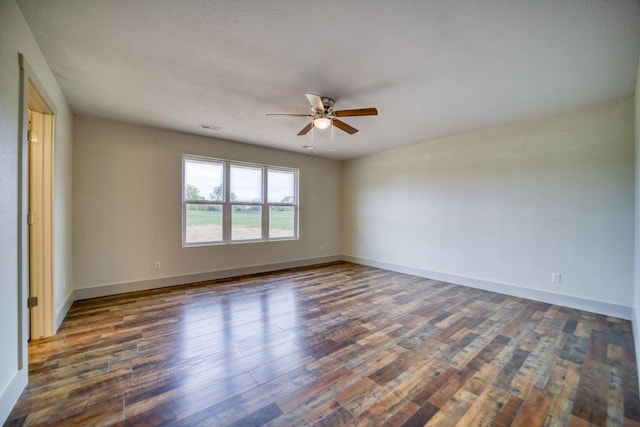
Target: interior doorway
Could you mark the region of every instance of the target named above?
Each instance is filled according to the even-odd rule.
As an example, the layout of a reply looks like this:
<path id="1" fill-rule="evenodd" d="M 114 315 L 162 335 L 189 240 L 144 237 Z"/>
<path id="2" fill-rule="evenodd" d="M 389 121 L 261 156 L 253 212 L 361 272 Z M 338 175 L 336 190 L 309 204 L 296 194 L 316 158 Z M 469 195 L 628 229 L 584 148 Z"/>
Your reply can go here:
<path id="1" fill-rule="evenodd" d="M 28 299 L 29 315 L 29 339 L 37 339 L 54 334 L 53 285 L 53 153 L 55 129 L 55 116 L 31 80 L 29 81 L 27 102 L 28 107 L 28 221 L 29 295 Z"/>

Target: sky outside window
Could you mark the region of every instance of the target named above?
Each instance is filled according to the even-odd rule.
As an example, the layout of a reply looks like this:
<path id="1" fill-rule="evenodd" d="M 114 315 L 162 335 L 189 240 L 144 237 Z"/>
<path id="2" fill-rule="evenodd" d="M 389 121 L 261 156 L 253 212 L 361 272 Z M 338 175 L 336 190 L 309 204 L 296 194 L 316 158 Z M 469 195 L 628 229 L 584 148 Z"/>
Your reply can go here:
<path id="1" fill-rule="evenodd" d="M 200 195 L 206 199 L 210 200 L 215 187 L 223 186 L 223 164 L 186 160 L 185 165 L 185 182 L 196 187 Z M 237 201 L 251 202 L 255 200 L 261 200 L 261 185 L 260 181 L 261 169 L 257 168 L 231 165 L 231 190 L 236 196 Z M 292 171 L 268 169 L 268 203 L 280 203 L 284 201 L 295 204 L 295 173 Z"/>

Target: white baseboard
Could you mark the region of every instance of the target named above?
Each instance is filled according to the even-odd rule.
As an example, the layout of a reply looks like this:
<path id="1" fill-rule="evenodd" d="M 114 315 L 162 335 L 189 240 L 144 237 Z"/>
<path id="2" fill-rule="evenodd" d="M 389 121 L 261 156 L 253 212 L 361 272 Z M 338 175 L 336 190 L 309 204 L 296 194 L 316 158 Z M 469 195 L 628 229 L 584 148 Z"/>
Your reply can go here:
<path id="1" fill-rule="evenodd" d="M 84 288 L 76 289 L 73 294 L 73 300 L 79 300 L 112 295 L 129 292 L 160 288 L 204 281 L 221 279 L 280 270 L 338 261 L 343 260 L 340 255 L 306 259 L 278 263 L 244 267 L 201 273 L 152 279 L 132 282 L 114 284 L 88 288 Z"/>
<path id="2" fill-rule="evenodd" d="M 56 319 L 57 327 L 61 323 L 72 302 L 78 300 L 112 295 L 129 292 L 153 289 L 203 281 L 214 280 L 312 265 L 343 260 L 355 263 L 456 284 L 542 302 L 549 303 L 629 320 L 633 319 L 634 312 L 632 307 L 603 302 L 577 297 L 526 288 L 508 284 L 494 282 L 411 267 L 363 258 L 345 255 L 337 255 L 306 259 L 208 272 L 151 279 L 139 281 L 113 284 L 88 288 L 76 289 L 63 308 L 57 314 Z M 634 337 L 639 336 L 636 323 L 634 322 Z"/>
<path id="3" fill-rule="evenodd" d="M 639 374 L 638 377 L 638 384 L 640 389 L 640 329 L 638 323 L 639 318 L 636 313 L 637 309 L 633 309 L 632 312 L 632 321 L 631 319 L 634 343 L 636 358 L 637 370 Z"/>
<path id="4" fill-rule="evenodd" d="M 531 289 L 508 284 L 499 283 L 421 269 L 362 258 L 344 255 L 343 260 L 355 263 L 427 278 L 489 291 L 567 307 L 615 317 L 631 321 L 633 312 L 632 307 L 591 300 L 578 297 Z"/>
<path id="5" fill-rule="evenodd" d="M 27 384 L 28 380 L 28 370 L 26 368 L 16 371 L 14 376 L 0 396 L 0 424 L 4 424 Z"/>
<path id="6" fill-rule="evenodd" d="M 65 317 L 74 301 L 74 292 L 69 293 L 63 306 L 56 312 L 54 329 L 54 333 L 57 332 Z"/>

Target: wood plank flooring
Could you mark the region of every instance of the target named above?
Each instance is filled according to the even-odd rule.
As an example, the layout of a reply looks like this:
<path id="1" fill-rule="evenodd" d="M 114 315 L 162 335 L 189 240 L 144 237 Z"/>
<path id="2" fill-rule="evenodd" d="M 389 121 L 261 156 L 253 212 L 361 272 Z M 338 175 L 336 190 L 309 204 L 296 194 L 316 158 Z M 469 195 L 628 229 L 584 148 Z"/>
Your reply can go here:
<path id="1" fill-rule="evenodd" d="M 294 425 L 335 426 L 592 426 L 640 426 L 640 407 L 632 332 L 629 321 L 343 262 L 212 282 L 74 302 L 57 336 L 29 344 L 30 382 L 5 425 L 268 426 Z"/>

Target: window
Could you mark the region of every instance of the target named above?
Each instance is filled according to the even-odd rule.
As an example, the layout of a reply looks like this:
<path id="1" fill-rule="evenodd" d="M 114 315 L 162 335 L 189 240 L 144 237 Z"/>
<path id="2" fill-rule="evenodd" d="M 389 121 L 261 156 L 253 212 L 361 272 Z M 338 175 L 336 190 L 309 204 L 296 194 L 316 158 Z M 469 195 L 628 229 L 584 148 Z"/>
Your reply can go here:
<path id="1" fill-rule="evenodd" d="M 269 218 L 269 238 L 292 238 L 296 236 L 297 202 L 296 192 L 297 184 L 297 175 L 296 171 L 270 168 L 267 171 Z"/>
<path id="2" fill-rule="evenodd" d="M 222 220 L 224 203 L 224 163 L 184 158 L 184 234 L 183 238 L 184 243 L 223 242 L 223 224 Z"/>
<path id="3" fill-rule="evenodd" d="M 183 245 L 196 245 L 251 241 L 258 241 L 296 239 L 298 227 L 298 170 L 262 165 L 243 163 L 184 155 L 183 160 Z"/>

